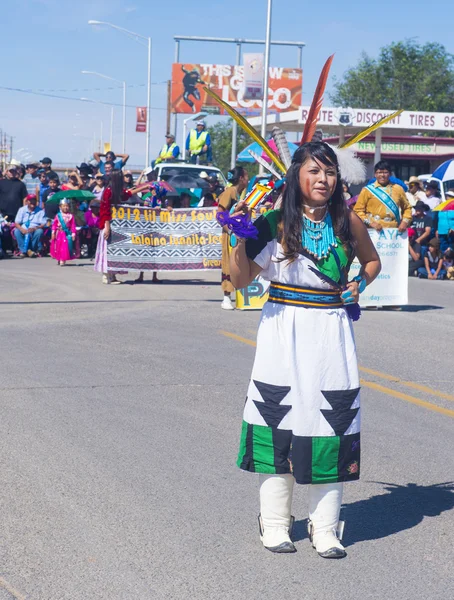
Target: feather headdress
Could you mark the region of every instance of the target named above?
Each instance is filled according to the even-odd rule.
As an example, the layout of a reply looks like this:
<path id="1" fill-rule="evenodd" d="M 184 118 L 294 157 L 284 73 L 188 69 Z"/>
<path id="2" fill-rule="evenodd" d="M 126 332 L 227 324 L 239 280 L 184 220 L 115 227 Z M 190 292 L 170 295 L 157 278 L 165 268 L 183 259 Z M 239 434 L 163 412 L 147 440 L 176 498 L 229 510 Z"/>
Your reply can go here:
<path id="1" fill-rule="evenodd" d="M 307 118 L 300 144 L 303 144 L 311 141 L 316 129 L 319 114 L 322 106 L 324 93 L 330 69 L 334 57 L 333 53 L 327 60 L 320 75 L 319 79 Z"/>
<path id="2" fill-rule="evenodd" d="M 394 119 L 402 113 L 404 109 L 400 109 L 378 120 L 371 125 L 365 128 L 344 142 L 339 146 L 340 149 L 347 148 L 356 143 L 357 143 L 374 131 L 385 124 Z"/>
<path id="3" fill-rule="evenodd" d="M 284 174 L 287 170 L 282 162 L 275 152 L 271 149 L 267 143 L 248 122 L 245 118 L 234 109 L 227 103 L 222 100 L 217 94 L 207 87 L 204 87 L 204 90 L 219 103 L 236 122 L 260 145 L 262 149 Z"/>
<path id="4" fill-rule="evenodd" d="M 282 179 L 282 175 L 280 175 L 276 169 L 263 158 L 250 149 L 248 151 L 251 156 L 253 157 L 256 162 L 262 166 L 267 170 L 273 175 L 280 180 Z"/>
<path id="5" fill-rule="evenodd" d="M 272 130 L 272 136 L 280 157 L 285 166 L 287 170 L 291 166 L 292 159 L 288 143 L 284 132 L 280 128 L 275 126 Z"/>

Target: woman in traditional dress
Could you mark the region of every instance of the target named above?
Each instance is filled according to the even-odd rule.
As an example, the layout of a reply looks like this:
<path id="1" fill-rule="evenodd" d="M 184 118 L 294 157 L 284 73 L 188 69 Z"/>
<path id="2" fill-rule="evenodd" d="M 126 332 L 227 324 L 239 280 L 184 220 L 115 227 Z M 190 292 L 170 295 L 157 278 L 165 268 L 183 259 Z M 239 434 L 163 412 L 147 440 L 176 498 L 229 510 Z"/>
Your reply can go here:
<path id="1" fill-rule="evenodd" d="M 218 212 L 229 211 L 240 199 L 248 184 L 249 178 L 247 171 L 242 167 L 236 167 L 228 172 L 228 180 L 230 184 L 219 197 L 218 202 Z M 224 298 L 221 305 L 221 309 L 230 310 L 234 309 L 230 296 L 234 289 L 230 279 L 229 256 L 229 231 L 227 227 L 223 227 L 222 240 L 222 255 L 221 262 L 222 280 L 221 287 L 224 293 Z"/>
<path id="2" fill-rule="evenodd" d="M 51 229 L 52 230 L 50 252 L 51 256 L 58 261 L 58 266 L 64 266 L 68 260 L 72 260 L 75 255 L 76 225 L 74 215 L 70 213 L 70 200 L 63 198 L 60 202 L 60 210 L 53 221 Z"/>
<path id="3" fill-rule="evenodd" d="M 258 240 L 236 239 L 230 255 L 230 277 L 235 288 L 246 287 L 258 274 L 271 282 L 268 302 L 264 305 L 257 338 L 257 350 L 245 406 L 238 464 L 242 470 L 260 473 L 260 535 L 265 547 L 274 552 L 292 552 L 296 550 L 290 538 L 293 483 L 309 484 L 309 537 L 318 554 L 325 558 L 342 558 L 346 553 L 340 541 L 339 516 L 344 482 L 358 479 L 360 467 L 360 433 L 359 378 L 350 309 L 357 309 L 358 294 L 378 276 L 381 266 L 364 224 L 345 204 L 337 157 L 332 148 L 323 142 L 304 143 L 296 152 L 286 176 L 287 181 L 281 209 L 269 211 L 254 223 L 258 230 Z M 347 275 L 355 255 L 361 264 L 360 274 L 348 283 Z M 239 215 L 249 209 L 240 201 L 235 212 Z"/>
<path id="4" fill-rule="evenodd" d="M 122 281 L 117 280 L 115 273 L 107 271 L 107 246 L 111 233 L 111 229 L 110 224 L 112 216 L 111 209 L 123 203 L 128 201 L 131 196 L 148 188 L 148 183 L 126 190 L 124 188 L 124 179 L 123 172 L 117 169 L 112 172 L 109 184 L 104 190 L 100 205 L 99 222 L 100 233 L 98 239 L 96 251 L 94 270 L 103 273 L 102 282 L 106 284 L 120 284 Z M 124 274 L 128 271 L 121 271 L 120 274 Z"/>

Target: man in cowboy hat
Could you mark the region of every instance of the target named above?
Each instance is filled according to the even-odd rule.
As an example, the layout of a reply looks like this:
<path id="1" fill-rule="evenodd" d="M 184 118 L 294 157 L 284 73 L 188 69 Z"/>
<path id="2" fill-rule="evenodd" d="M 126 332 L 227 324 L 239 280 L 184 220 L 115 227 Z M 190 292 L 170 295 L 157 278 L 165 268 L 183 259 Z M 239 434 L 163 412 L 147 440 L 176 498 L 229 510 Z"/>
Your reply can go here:
<path id="1" fill-rule="evenodd" d="M 411 206 L 414 207 L 418 200 L 425 203 L 426 197 L 424 191 L 424 187 L 422 182 L 415 176 L 411 176 L 408 182 L 408 186 L 409 190 L 406 193 L 407 198 Z"/>

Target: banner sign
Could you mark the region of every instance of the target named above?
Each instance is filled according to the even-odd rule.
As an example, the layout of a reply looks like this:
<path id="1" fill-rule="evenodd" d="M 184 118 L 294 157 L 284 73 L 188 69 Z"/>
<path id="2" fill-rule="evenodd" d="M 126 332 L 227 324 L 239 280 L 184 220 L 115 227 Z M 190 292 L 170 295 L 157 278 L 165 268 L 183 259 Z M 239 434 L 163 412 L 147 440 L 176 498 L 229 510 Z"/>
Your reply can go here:
<path id="1" fill-rule="evenodd" d="M 243 98 L 246 100 L 252 100 L 263 99 L 264 69 L 264 57 L 263 53 L 247 53 L 243 55 L 244 65 L 244 91 Z"/>
<path id="2" fill-rule="evenodd" d="M 129 206 L 112 207 L 111 238 L 107 246 L 108 271 L 197 271 L 219 269 L 221 265 L 221 229 L 216 220 L 216 208 L 166 210 Z"/>
<path id="3" fill-rule="evenodd" d="M 366 109 L 331 107 L 322 107 L 319 114 L 318 123 L 319 126 L 340 125 L 347 127 L 358 127 L 363 128 L 388 115 L 392 114 L 394 110 Z M 385 129 L 411 129 L 441 131 L 449 131 L 454 130 L 454 113 L 405 111 L 385 125 Z M 302 106 L 300 110 L 299 124 L 305 124 L 311 106 Z M 424 142 L 424 138 L 415 142 Z"/>
<path id="4" fill-rule="evenodd" d="M 136 132 L 146 132 L 147 124 L 147 108 L 145 107 L 137 107 L 136 110 Z"/>
<path id="5" fill-rule="evenodd" d="M 377 278 L 360 296 L 360 307 L 377 306 L 402 306 L 408 304 L 408 237 L 407 232 L 399 233 L 397 228 L 385 228 L 381 231 L 369 230 L 369 234 L 381 260 L 382 270 Z M 359 274 L 360 264 L 356 259 L 350 268 L 349 279 Z"/>
<path id="6" fill-rule="evenodd" d="M 188 113 L 207 112 L 213 114 L 227 114 L 202 88 L 209 87 L 225 101 L 244 115 L 250 116 L 261 114 L 262 100 L 256 99 L 248 100 L 245 96 L 245 78 L 244 67 L 240 65 L 236 66 L 205 64 L 173 63 L 172 71 L 171 109 L 173 113 Z M 268 113 L 279 113 L 296 110 L 301 106 L 302 96 L 302 70 L 295 68 L 269 68 Z"/>

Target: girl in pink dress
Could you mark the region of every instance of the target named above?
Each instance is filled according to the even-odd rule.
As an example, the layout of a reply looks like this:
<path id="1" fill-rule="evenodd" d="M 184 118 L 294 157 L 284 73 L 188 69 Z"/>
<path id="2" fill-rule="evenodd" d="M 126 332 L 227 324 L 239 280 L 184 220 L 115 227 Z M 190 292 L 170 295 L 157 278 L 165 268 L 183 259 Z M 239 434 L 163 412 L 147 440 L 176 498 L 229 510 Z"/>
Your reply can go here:
<path id="1" fill-rule="evenodd" d="M 74 217 L 70 212 L 70 207 L 69 200 L 63 198 L 60 202 L 60 210 L 52 224 L 52 233 L 50 255 L 58 261 L 58 266 L 64 266 L 68 260 L 74 259 L 76 232 L 76 226 Z"/>

